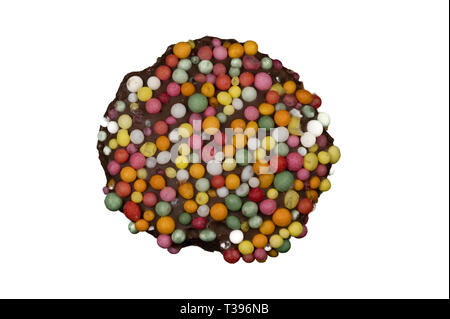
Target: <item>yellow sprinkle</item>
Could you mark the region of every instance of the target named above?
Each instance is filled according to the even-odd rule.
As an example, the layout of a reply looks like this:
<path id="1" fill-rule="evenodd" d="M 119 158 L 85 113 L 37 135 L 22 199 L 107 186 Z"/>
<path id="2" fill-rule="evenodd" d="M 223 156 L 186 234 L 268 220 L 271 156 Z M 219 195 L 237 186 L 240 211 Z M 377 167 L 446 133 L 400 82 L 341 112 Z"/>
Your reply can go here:
<path id="1" fill-rule="evenodd" d="M 152 142 L 146 142 L 140 147 L 140 151 L 145 157 L 149 157 L 153 156 L 156 152 L 156 145 Z"/>
<path id="2" fill-rule="evenodd" d="M 109 147 L 113 150 L 117 148 L 118 147 L 118 143 L 116 139 L 114 138 L 110 140 L 108 146 L 109 144 Z"/>

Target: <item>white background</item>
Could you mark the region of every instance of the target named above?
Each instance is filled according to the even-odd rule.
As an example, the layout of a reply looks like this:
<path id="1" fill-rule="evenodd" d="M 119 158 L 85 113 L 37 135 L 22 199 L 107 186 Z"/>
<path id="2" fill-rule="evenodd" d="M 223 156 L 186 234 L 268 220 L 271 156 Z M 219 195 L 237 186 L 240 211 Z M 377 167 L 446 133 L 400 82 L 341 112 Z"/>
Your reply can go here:
<path id="1" fill-rule="evenodd" d="M 19 297 L 230 298 L 449 298 L 449 292 L 448 106 L 448 1 L 433 1 L 128 1 L 2 1 L 0 5 L 1 170 L 0 177 L 0 297 Z M 206 35 L 258 41 L 261 49 L 300 74 L 306 88 L 319 94 L 324 101 L 322 109 L 331 115 L 332 123 L 329 130 L 343 154 L 331 179 L 332 190 L 323 195 L 308 224 L 310 231 L 306 238 L 294 241 L 290 252 L 262 264 L 226 264 L 219 253 L 209 254 L 193 246 L 173 256 L 157 246 L 154 238 L 146 234 L 130 235 L 124 215 L 107 211 L 103 203 L 104 174 L 97 158 L 96 139 L 100 119 L 126 73 L 152 65 L 170 44 Z"/>

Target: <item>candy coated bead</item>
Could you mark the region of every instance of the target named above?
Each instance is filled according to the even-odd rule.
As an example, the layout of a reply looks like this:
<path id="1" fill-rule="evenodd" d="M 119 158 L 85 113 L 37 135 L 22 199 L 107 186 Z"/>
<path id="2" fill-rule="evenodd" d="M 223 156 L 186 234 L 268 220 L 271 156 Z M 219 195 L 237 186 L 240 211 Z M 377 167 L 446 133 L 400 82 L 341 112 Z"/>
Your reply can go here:
<path id="1" fill-rule="evenodd" d="M 250 55 L 255 55 L 258 51 L 258 46 L 256 42 L 254 41 L 249 40 L 244 43 L 244 50 L 245 54 Z"/>
<path id="2" fill-rule="evenodd" d="M 308 198 L 301 198 L 296 209 L 302 214 L 307 214 L 311 212 L 313 208 L 313 204 L 311 200 Z"/>
<path id="3" fill-rule="evenodd" d="M 320 191 L 325 192 L 323 191 L 327 191 L 331 188 L 331 184 L 330 181 L 326 178 L 324 179 L 320 182 L 319 189 Z"/>
<path id="4" fill-rule="evenodd" d="M 255 77 L 254 84 L 257 89 L 261 91 L 264 91 L 269 89 L 272 85 L 272 78 L 267 73 L 263 72 L 260 72 L 255 75 Z"/>
<path id="5" fill-rule="evenodd" d="M 202 60 L 198 65 L 199 71 L 204 74 L 206 74 L 210 73 L 213 69 L 213 65 L 211 61 L 207 60 Z"/>
<path id="6" fill-rule="evenodd" d="M 176 44 L 175 44 L 173 48 L 173 52 L 178 58 L 182 59 L 187 58 L 190 54 L 192 49 L 189 43 L 185 42 L 180 42 Z"/>
<path id="7" fill-rule="evenodd" d="M 333 164 L 337 163 L 339 160 L 341 155 L 340 150 L 337 146 L 332 145 L 332 146 L 329 147 L 328 152 L 330 156 L 330 163 Z"/>
<path id="8" fill-rule="evenodd" d="M 318 159 L 316 154 L 314 153 L 308 153 L 306 156 L 305 154 L 303 166 L 309 171 L 314 171 L 316 168 L 318 164 Z"/>
<path id="9" fill-rule="evenodd" d="M 199 234 L 199 238 L 203 241 L 207 242 L 211 242 L 215 240 L 216 238 L 216 233 L 213 231 L 209 229 L 203 229 Z"/>
<path id="10" fill-rule="evenodd" d="M 272 235 L 269 240 L 270 246 L 276 249 L 277 248 L 281 247 L 283 244 L 284 239 L 279 235 Z"/>
<path id="11" fill-rule="evenodd" d="M 253 254 L 256 260 L 261 261 L 265 260 L 267 257 L 267 252 L 262 248 L 256 248 Z"/>
<path id="12" fill-rule="evenodd" d="M 244 238 L 244 235 L 242 231 L 240 230 L 234 230 L 230 232 L 229 238 L 230 242 L 234 244 L 238 244 L 242 242 Z"/>
<path id="13" fill-rule="evenodd" d="M 131 201 L 127 201 L 123 207 L 123 211 L 126 217 L 131 220 L 134 221 L 136 221 L 140 219 L 141 217 L 141 211 L 139 206 L 135 203 Z"/>
<path id="14" fill-rule="evenodd" d="M 210 47 L 208 46 L 203 46 L 198 49 L 197 54 L 200 60 L 211 60 L 213 53 Z"/>
<path id="15" fill-rule="evenodd" d="M 257 96 L 257 92 L 256 89 L 250 86 L 246 86 L 242 91 L 241 95 L 243 100 L 247 102 L 251 102 L 255 100 Z"/>
<path id="16" fill-rule="evenodd" d="M 303 162 L 303 158 L 300 154 L 296 152 L 291 152 L 293 153 L 289 153 L 286 157 L 287 165 L 288 170 L 295 172 L 302 168 Z"/>
<path id="17" fill-rule="evenodd" d="M 159 89 L 161 83 L 160 79 L 156 76 L 151 76 L 147 81 L 147 85 L 150 89 L 155 90 Z"/>
<path id="18" fill-rule="evenodd" d="M 227 49 L 222 46 L 216 46 L 213 50 L 213 55 L 216 60 L 222 60 L 226 59 L 228 54 Z"/>
<path id="19" fill-rule="evenodd" d="M 230 57 L 231 58 L 237 58 L 241 57 L 244 53 L 244 47 L 239 43 L 232 43 L 228 48 L 228 54 Z"/>
<path id="20" fill-rule="evenodd" d="M 299 236 L 302 232 L 303 231 L 303 227 L 301 223 L 297 221 L 293 221 L 288 227 L 288 230 L 291 236 L 295 237 Z"/>
<path id="21" fill-rule="evenodd" d="M 317 118 L 317 119 L 323 126 L 323 127 L 327 128 L 329 126 L 330 122 L 330 118 L 328 114 L 324 112 L 319 112 Z"/>
<path id="22" fill-rule="evenodd" d="M 225 261 L 232 264 L 237 263 L 235 262 L 239 261 L 241 255 L 240 254 L 239 250 L 234 248 L 232 249 L 228 249 L 223 251 L 223 256 Z"/>
<path id="23" fill-rule="evenodd" d="M 242 64 L 245 70 L 255 71 L 259 69 L 261 65 L 261 63 L 256 57 L 252 56 L 244 56 L 243 61 L 242 59 Z"/>
<path id="24" fill-rule="evenodd" d="M 284 171 L 275 175 L 274 184 L 275 187 L 278 191 L 283 192 L 287 191 L 289 189 L 293 186 L 294 179 L 293 175 L 289 172 L 288 171 Z"/>
<path id="25" fill-rule="evenodd" d="M 301 111 L 304 116 L 305 114 L 305 117 L 310 118 L 314 117 L 314 110 L 315 110 L 312 106 L 308 105 L 306 105 L 302 107 Z"/>
<path id="26" fill-rule="evenodd" d="M 131 221 L 128 225 L 128 230 L 131 232 L 129 233 L 136 234 L 140 232 L 136 229 L 135 224 L 135 223 Z"/>
<path id="27" fill-rule="evenodd" d="M 262 225 L 263 221 L 263 220 L 261 216 L 254 216 L 250 218 L 249 217 L 248 223 L 250 228 L 257 229 Z"/>
<path id="28" fill-rule="evenodd" d="M 277 248 L 277 251 L 281 253 L 285 253 L 290 250 L 291 246 L 289 239 L 283 239 L 283 242 L 281 246 Z"/>
<path id="29" fill-rule="evenodd" d="M 179 251 L 182 249 L 180 247 L 176 247 L 172 246 L 168 248 L 167 247 L 168 252 L 172 254 L 176 254 L 180 252 Z"/>
<path id="30" fill-rule="evenodd" d="M 305 147 L 308 148 L 312 146 L 316 143 L 316 136 L 309 132 L 306 132 L 302 135 L 300 139 L 301 144 Z"/>
<path id="31" fill-rule="evenodd" d="M 310 120 L 307 124 L 307 131 L 316 137 L 320 136 L 322 134 L 323 130 L 323 126 L 321 122 L 317 120 Z"/>
<path id="32" fill-rule="evenodd" d="M 134 129 L 130 134 L 130 141 L 135 144 L 139 144 L 143 143 L 144 139 L 144 133 L 139 129 Z"/>
<path id="33" fill-rule="evenodd" d="M 128 91 L 133 92 L 137 92 L 139 88 L 141 88 L 143 85 L 143 81 L 141 77 L 134 75 L 136 76 L 132 76 L 127 80 L 126 84 Z"/>
<path id="34" fill-rule="evenodd" d="M 188 73 L 184 70 L 178 68 L 176 69 L 175 69 L 172 75 L 172 79 L 177 83 L 181 84 L 187 81 L 189 76 L 188 77 Z"/>
<path id="35" fill-rule="evenodd" d="M 239 211 L 242 205 L 242 201 L 237 195 L 233 194 L 229 194 L 225 199 L 225 204 L 228 209 L 232 211 Z"/>
<path id="36" fill-rule="evenodd" d="M 188 213 L 183 212 L 183 213 L 179 215 L 178 220 L 182 225 L 189 225 L 191 222 L 192 218 L 190 214 Z"/>
<path id="37" fill-rule="evenodd" d="M 269 57 L 265 57 L 261 59 L 261 66 L 264 70 L 268 70 L 271 69 L 273 64 L 271 59 Z"/>
<path id="38" fill-rule="evenodd" d="M 165 234 L 162 234 L 157 237 L 157 244 L 162 248 L 169 248 L 172 244 L 172 242 L 171 237 Z"/>
<path id="39" fill-rule="evenodd" d="M 177 68 L 187 71 L 192 67 L 192 61 L 188 59 L 182 59 L 178 61 Z"/>
<path id="40" fill-rule="evenodd" d="M 254 250 L 254 247 L 251 241 L 247 240 L 243 240 L 238 246 L 239 252 L 243 255 L 245 255 L 252 254 Z"/>
<path id="41" fill-rule="evenodd" d="M 156 225 L 157 230 L 162 234 L 170 235 L 174 230 L 175 228 L 175 221 L 169 216 L 162 216 L 157 220 Z"/>
<path id="42" fill-rule="evenodd" d="M 155 193 L 149 192 L 150 193 L 145 193 L 143 196 L 143 201 L 144 205 L 148 206 L 149 207 L 153 207 L 157 202 L 157 197 Z"/>
<path id="43" fill-rule="evenodd" d="M 130 164 L 135 170 L 145 167 L 146 163 L 146 159 L 144 155 L 142 153 L 137 152 L 133 154 L 132 154 L 129 160 Z"/>
<path id="44" fill-rule="evenodd" d="M 247 217 L 249 218 L 257 215 L 258 211 L 258 206 L 255 202 L 251 201 L 248 201 L 244 203 L 242 207 L 242 214 Z"/>
<path id="45" fill-rule="evenodd" d="M 254 202 L 259 202 L 263 199 L 264 195 L 263 191 L 259 188 L 257 187 L 259 184 L 259 180 L 256 178 L 258 181 L 258 185 L 250 190 L 248 196 L 249 199 Z M 250 181 L 249 182 L 250 184 Z"/>
<path id="46" fill-rule="evenodd" d="M 166 202 L 170 202 L 176 198 L 176 190 L 169 186 L 165 186 L 160 192 L 160 196 L 162 200 Z"/>
<path id="47" fill-rule="evenodd" d="M 140 87 L 137 92 L 137 96 L 139 100 L 140 101 L 145 102 L 149 100 L 152 96 L 152 90 L 148 87 Z"/>
<path id="48" fill-rule="evenodd" d="M 184 242 L 186 238 L 186 235 L 184 231 L 180 229 L 176 229 L 171 235 L 171 239 L 173 243 L 178 244 L 180 244 Z"/>
<path id="49" fill-rule="evenodd" d="M 196 93 L 189 97 L 188 102 L 188 106 L 191 111 L 197 113 L 203 112 L 206 108 L 208 104 L 207 98 L 203 95 L 199 93 Z"/>
<path id="50" fill-rule="evenodd" d="M 113 160 L 108 163 L 107 168 L 108 172 L 113 176 L 114 176 L 120 173 L 121 168 L 120 164 L 114 160 Z"/>
<path id="51" fill-rule="evenodd" d="M 300 143 L 300 138 L 298 136 L 294 135 L 289 135 L 289 136 L 286 142 L 289 147 L 297 147 Z"/>
<path id="52" fill-rule="evenodd" d="M 226 219 L 226 225 L 231 229 L 236 230 L 240 229 L 240 222 L 238 217 L 229 215 Z"/>
<path id="53" fill-rule="evenodd" d="M 288 190 L 285 195 L 284 200 L 284 204 L 287 209 L 294 209 L 297 205 L 299 201 L 299 193 L 293 190 Z"/>
<path id="54" fill-rule="evenodd" d="M 111 211 L 115 211 L 119 210 L 122 206 L 123 203 L 122 198 L 119 197 L 116 193 L 112 192 L 107 194 L 104 200 L 105 205 L 107 209 Z"/>
<path id="55" fill-rule="evenodd" d="M 170 214 L 172 209 L 172 207 L 169 202 L 161 201 L 156 204 L 155 209 L 156 213 L 160 216 L 166 216 Z"/>
<path id="56" fill-rule="evenodd" d="M 327 164 L 331 161 L 331 157 L 329 153 L 325 151 L 320 151 L 317 156 L 318 156 L 318 159 L 321 164 Z"/>

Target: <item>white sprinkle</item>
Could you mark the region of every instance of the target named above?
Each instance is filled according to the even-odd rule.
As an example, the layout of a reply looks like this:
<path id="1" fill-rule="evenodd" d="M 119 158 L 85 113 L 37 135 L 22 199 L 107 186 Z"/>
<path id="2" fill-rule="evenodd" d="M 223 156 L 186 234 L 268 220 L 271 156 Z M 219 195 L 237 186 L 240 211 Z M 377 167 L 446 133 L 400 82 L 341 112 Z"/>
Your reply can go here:
<path id="1" fill-rule="evenodd" d="M 128 96 L 128 101 L 132 103 L 133 103 L 137 102 L 138 98 L 137 99 L 137 94 L 135 93 L 130 93 Z"/>
<path id="2" fill-rule="evenodd" d="M 141 88 L 143 85 L 143 81 L 141 77 L 134 75 L 136 76 L 132 76 L 128 79 L 126 84 L 128 91 L 133 92 L 137 92 L 139 88 Z"/>
<path id="3" fill-rule="evenodd" d="M 232 232 L 231 230 L 229 237 L 230 241 L 234 244 L 238 244 L 241 243 L 244 238 L 244 235 L 242 231 L 240 230 L 233 230 Z"/>
<path id="4" fill-rule="evenodd" d="M 144 140 L 144 136 L 143 132 L 139 129 L 134 129 L 130 134 L 130 139 L 132 143 L 137 144 L 141 144 Z"/>
<path id="5" fill-rule="evenodd" d="M 197 210 L 197 214 L 202 217 L 207 217 L 209 214 L 209 206 L 205 205 L 200 205 L 202 206 L 199 206 Z"/>
<path id="6" fill-rule="evenodd" d="M 154 168 L 156 166 L 157 162 L 155 157 L 150 157 L 146 159 L 146 166 L 149 168 Z"/>
<path id="7" fill-rule="evenodd" d="M 170 160 L 171 156 L 170 152 L 166 151 L 163 151 L 158 154 L 156 159 L 157 163 L 162 165 L 163 164 L 167 164 Z"/>
<path id="8" fill-rule="evenodd" d="M 304 147 L 308 148 L 314 145 L 316 141 L 316 137 L 311 133 L 306 131 L 300 139 L 301 143 Z"/>
<path id="9" fill-rule="evenodd" d="M 249 179 L 248 183 L 250 187 L 255 188 L 259 186 L 259 179 L 257 177 L 253 177 Z"/>
<path id="10" fill-rule="evenodd" d="M 147 81 L 147 85 L 150 89 L 155 90 L 159 89 L 160 85 L 161 85 L 161 81 L 155 76 L 151 76 Z"/>
<path id="11" fill-rule="evenodd" d="M 225 186 L 222 187 L 216 190 L 218 196 L 222 198 L 226 197 L 227 195 L 228 197 L 229 191 Z"/>
<path id="12" fill-rule="evenodd" d="M 298 148 L 298 152 L 300 155 L 305 156 L 307 154 L 307 150 L 306 148 L 301 146 L 301 147 Z"/>
<path id="13" fill-rule="evenodd" d="M 181 103 L 175 103 L 171 108 L 171 115 L 176 118 L 178 119 L 184 117 L 186 113 L 186 106 Z"/>
<path id="14" fill-rule="evenodd" d="M 109 133 L 114 134 L 118 132 L 119 128 L 118 123 L 114 121 L 110 121 L 107 126 L 107 129 Z"/>
<path id="15" fill-rule="evenodd" d="M 322 134 L 323 130 L 323 126 L 321 122 L 317 120 L 310 120 L 307 124 L 307 131 L 316 137 L 320 136 Z"/>

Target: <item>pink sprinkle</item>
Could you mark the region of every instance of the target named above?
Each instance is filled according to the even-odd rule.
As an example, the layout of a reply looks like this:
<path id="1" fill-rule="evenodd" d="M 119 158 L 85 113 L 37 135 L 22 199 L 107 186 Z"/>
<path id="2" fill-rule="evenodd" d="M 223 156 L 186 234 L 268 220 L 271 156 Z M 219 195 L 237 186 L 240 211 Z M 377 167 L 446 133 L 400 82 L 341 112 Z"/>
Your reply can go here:
<path id="1" fill-rule="evenodd" d="M 169 235 L 160 234 L 157 238 L 157 244 L 162 248 L 168 248 L 172 245 L 172 241 Z"/>
<path id="2" fill-rule="evenodd" d="M 146 159 L 144 155 L 142 153 L 138 152 L 132 154 L 129 161 L 131 166 L 135 169 L 139 169 L 144 167 L 146 163 Z"/>
<path id="3" fill-rule="evenodd" d="M 288 138 L 287 142 L 288 146 L 293 147 L 297 147 L 299 145 L 300 141 L 299 137 L 295 135 L 290 135 Z"/>
<path id="4" fill-rule="evenodd" d="M 227 49 L 222 46 L 216 46 L 213 51 L 214 58 L 218 60 L 223 60 L 227 58 L 228 54 Z"/>
<path id="5" fill-rule="evenodd" d="M 176 123 L 176 118 L 175 118 L 172 116 L 168 116 L 165 121 L 167 123 L 165 124 L 172 125 Z"/>
<path id="6" fill-rule="evenodd" d="M 213 38 L 215 39 L 212 39 L 212 44 L 215 48 L 216 47 L 221 45 L 221 40 L 217 38 Z"/>
<path id="7" fill-rule="evenodd" d="M 211 116 L 215 116 L 216 114 L 216 109 L 214 107 L 210 106 L 209 107 L 208 106 L 204 112 L 204 116 L 206 117 Z"/>
<path id="8" fill-rule="evenodd" d="M 144 135 L 146 136 L 150 136 L 152 132 L 151 128 L 147 127 L 143 130 Z"/>
<path id="9" fill-rule="evenodd" d="M 269 89 L 272 85 L 272 78 L 265 72 L 260 72 L 256 74 L 254 84 L 257 89 L 261 91 L 264 91 Z"/>
<path id="10" fill-rule="evenodd" d="M 250 121 L 254 121 L 258 119 L 259 117 L 259 113 L 258 109 L 254 106 L 249 106 L 245 108 L 244 113 L 245 118 Z"/>
<path id="11" fill-rule="evenodd" d="M 172 246 L 167 249 L 169 253 L 174 254 L 180 253 L 178 252 L 182 249 L 178 247 L 174 247 Z"/>
<path id="12" fill-rule="evenodd" d="M 165 187 L 160 191 L 160 196 L 163 201 L 170 202 L 176 198 L 176 190 L 169 186 Z"/>
<path id="13" fill-rule="evenodd" d="M 160 100 L 156 98 L 150 98 L 146 103 L 146 111 L 151 114 L 155 114 L 160 112 L 162 106 Z"/>
<path id="14" fill-rule="evenodd" d="M 126 149 L 129 154 L 133 154 L 137 152 L 137 146 L 135 144 L 131 143 L 126 147 Z"/>
<path id="15" fill-rule="evenodd" d="M 181 90 L 179 84 L 175 82 L 170 82 L 172 83 L 169 83 L 166 90 L 168 95 L 174 97 L 179 95 Z"/>
<path id="16" fill-rule="evenodd" d="M 206 75 L 206 81 L 210 83 L 214 84 L 216 80 L 216 76 L 214 74 L 210 73 Z"/>
<path id="17" fill-rule="evenodd" d="M 109 162 L 107 167 L 108 171 L 112 176 L 117 175 L 120 171 L 121 167 L 119 163 L 114 160 L 113 160 Z"/>
<path id="18" fill-rule="evenodd" d="M 257 248 L 256 250 L 255 248 L 254 254 L 253 252 L 255 259 L 257 259 L 258 261 L 262 261 L 266 259 L 267 255 L 266 251 L 262 248 Z"/>
<path id="19" fill-rule="evenodd" d="M 276 201 L 272 199 L 266 199 L 259 203 L 259 208 L 262 214 L 267 215 L 272 215 L 275 211 L 277 207 Z"/>
<path id="20" fill-rule="evenodd" d="M 293 171 L 298 171 L 301 167 L 302 169 L 303 161 L 303 156 L 296 152 L 291 152 L 293 153 L 289 153 L 286 157 L 287 162 L 287 166 L 288 170 Z"/>
<path id="21" fill-rule="evenodd" d="M 303 168 L 299 169 L 301 170 L 298 170 L 297 174 L 297 178 L 303 181 L 305 181 L 309 179 L 310 173 L 307 169 Z"/>

